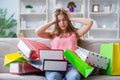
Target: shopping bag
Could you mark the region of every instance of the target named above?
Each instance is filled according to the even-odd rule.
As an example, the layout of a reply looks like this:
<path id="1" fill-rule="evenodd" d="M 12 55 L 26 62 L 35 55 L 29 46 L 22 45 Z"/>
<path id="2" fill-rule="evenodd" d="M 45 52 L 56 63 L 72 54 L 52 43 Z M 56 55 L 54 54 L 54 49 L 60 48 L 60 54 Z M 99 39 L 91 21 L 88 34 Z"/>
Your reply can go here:
<path id="1" fill-rule="evenodd" d="M 110 62 L 110 63 L 108 67 L 108 69 L 104 70 L 100 70 L 100 74 L 113 75 L 120 75 L 120 47 L 119 43 L 108 43 L 104 44 L 101 44 L 100 47 L 100 54 L 111 59 Z"/>
<path id="2" fill-rule="evenodd" d="M 89 65 L 80 58 L 75 54 L 68 49 L 67 49 L 63 52 L 63 56 L 76 68 L 83 76 L 83 77 L 87 78 L 92 72 L 94 69 L 93 67 Z"/>
<path id="3" fill-rule="evenodd" d="M 98 53 L 93 52 L 86 49 L 82 48 L 78 46 L 76 50 L 75 51 L 78 56 L 84 61 L 90 65 L 94 67 L 100 68 L 103 69 L 107 69 L 107 68 L 109 64 L 110 59 L 101 55 Z"/>
<path id="4" fill-rule="evenodd" d="M 4 60 L 4 66 L 9 67 L 11 62 L 27 62 L 27 60 L 22 57 L 18 52 L 13 53 L 7 54 L 6 53 Z"/>

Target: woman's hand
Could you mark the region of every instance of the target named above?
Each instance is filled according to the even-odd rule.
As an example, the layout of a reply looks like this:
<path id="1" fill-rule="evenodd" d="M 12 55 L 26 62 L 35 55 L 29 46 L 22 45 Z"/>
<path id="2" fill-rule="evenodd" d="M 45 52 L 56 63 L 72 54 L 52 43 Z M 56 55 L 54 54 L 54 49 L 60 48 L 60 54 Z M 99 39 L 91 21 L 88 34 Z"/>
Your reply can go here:
<path id="1" fill-rule="evenodd" d="M 71 12 L 67 11 L 68 18 L 70 19 L 71 17 L 70 13 Z"/>
<path id="2" fill-rule="evenodd" d="M 55 24 L 56 22 L 56 17 L 54 13 L 53 12 L 52 19 L 52 23 Z"/>

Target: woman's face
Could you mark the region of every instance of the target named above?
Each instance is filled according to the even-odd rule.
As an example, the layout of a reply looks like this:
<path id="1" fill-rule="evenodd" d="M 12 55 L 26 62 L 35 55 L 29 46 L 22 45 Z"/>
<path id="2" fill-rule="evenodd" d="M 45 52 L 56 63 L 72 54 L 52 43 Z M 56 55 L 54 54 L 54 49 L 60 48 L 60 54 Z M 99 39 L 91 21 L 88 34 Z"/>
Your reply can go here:
<path id="1" fill-rule="evenodd" d="M 68 24 L 68 22 L 63 15 L 58 15 L 58 24 L 61 30 L 66 31 Z"/>

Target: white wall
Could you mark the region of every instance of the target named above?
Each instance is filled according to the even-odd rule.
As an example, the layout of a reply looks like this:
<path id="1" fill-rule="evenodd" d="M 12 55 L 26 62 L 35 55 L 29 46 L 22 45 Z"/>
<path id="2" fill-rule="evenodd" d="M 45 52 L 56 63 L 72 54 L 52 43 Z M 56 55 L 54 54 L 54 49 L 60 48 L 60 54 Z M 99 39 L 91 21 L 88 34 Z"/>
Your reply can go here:
<path id="1" fill-rule="evenodd" d="M 6 9 L 4 8 L 6 8 L 8 12 L 7 17 L 9 18 L 14 12 L 14 19 L 16 19 L 17 21 L 18 17 L 18 13 L 17 15 L 18 11 L 18 0 L 0 0 L 0 8 Z M 11 29 L 11 31 L 17 32 L 17 25 L 15 28 Z M 8 30 L 8 32 L 9 32 L 9 31 Z"/>
<path id="2" fill-rule="evenodd" d="M 18 17 L 17 12 L 18 14 L 18 0 L 0 0 L 0 8 L 4 8 L 3 9 L 7 8 L 8 10 L 8 16 L 9 16 L 14 13 L 15 13 L 14 18 L 17 19 Z"/>

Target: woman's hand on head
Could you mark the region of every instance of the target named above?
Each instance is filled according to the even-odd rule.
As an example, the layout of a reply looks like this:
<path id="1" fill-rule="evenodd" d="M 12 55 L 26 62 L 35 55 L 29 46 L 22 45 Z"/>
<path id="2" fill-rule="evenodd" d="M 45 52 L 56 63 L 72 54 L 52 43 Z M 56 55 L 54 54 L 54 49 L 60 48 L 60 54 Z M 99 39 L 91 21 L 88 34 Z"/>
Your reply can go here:
<path id="1" fill-rule="evenodd" d="M 55 23 L 56 22 L 56 18 L 54 13 L 53 12 L 52 18 L 52 22 Z"/>
<path id="2" fill-rule="evenodd" d="M 70 12 L 67 10 L 66 9 L 69 20 L 71 17 Z"/>

